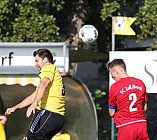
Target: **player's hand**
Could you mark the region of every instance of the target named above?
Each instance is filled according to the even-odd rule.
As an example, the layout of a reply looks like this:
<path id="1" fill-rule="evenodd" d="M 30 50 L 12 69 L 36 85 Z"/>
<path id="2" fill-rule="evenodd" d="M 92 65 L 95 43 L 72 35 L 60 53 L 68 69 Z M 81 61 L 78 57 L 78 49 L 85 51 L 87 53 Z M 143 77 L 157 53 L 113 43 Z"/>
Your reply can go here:
<path id="1" fill-rule="evenodd" d="M 33 111 L 33 114 L 35 114 L 35 110 L 37 106 L 37 104 L 36 103 L 32 103 L 28 109 L 27 108 L 26 117 L 28 117 L 29 118 Z"/>
<path id="2" fill-rule="evenodd" d="M 15 112 L 16 109 L 13 107 L 9 108 L 8 108 L 5 113 L 5 115 L 9 115 L 14 112 Z"/>

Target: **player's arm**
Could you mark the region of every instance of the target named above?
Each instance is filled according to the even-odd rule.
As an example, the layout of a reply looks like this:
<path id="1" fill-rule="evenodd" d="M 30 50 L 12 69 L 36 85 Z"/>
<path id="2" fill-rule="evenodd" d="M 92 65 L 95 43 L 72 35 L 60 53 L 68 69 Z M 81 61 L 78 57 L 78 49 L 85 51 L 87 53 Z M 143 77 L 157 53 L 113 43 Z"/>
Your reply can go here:
<path id="1" fill-rule="evenodd" d="M 46 90 L 46 89 L 51 82 L 50 79 L 46 78 L 43 78 L 40 82 L 40 84 L 38 88 L 37 93 L 32 103 L 31 102 L 31 106 L 27 109 L 26 116 L 27 117 L 29 117 L 33 111 L 34 114 L 35 113 L 35 109 L 37 106 L 39 101 L 40 101 L 44 94 Z"/>
<path id="2" fill-rule="evenodd" d="M 143 107 L 145 112 L 146 112 L 148 108 L 147 105 L 148 98 L 145 85 L 144 86 L 144 82 L 143 85 L 144 89 L 143 87 L 144 93 L 145 95 L 144 96 Z"/>
<path id="3" fill-rule="evenodd" d="M 16 105 L 12 107 L 7 109 L 5 113 L 5 115 L 9 115 L 14 112 L 15 112 L 16 109 L 20 109 L 25 107 L 31 104 L 35 96 L 35 92 L 33 93 L 29 96 L 24 99 L 23 101 Z"/>
<path id="4" fill-rule="evenodd" d="M 5 125 L 7 121 L 7 116 L 3 115 L 0 115 L 0 120 L 3 125 Z"/>
<path id="5" fill-rule="evenodd" d="M 109 107 L 109 114 L 112 118 L 114 116 L 116 112 L 115 109 L 110 109 Z"/>
<path id="6" fill-rule="evenodd" d="M 113 85 L 112 85 L 109 91 L 109 95 L 108 104 L 109 112 L 109 114 L 112 118 L 116 113 L 116 109 L 117 107 L 116 102 L 115 93 Z"/>
<path id="7" fill-rule="evenodd" d="M 109 110 L 109 114 L 112 118 L 116 113 L 116 106 L 112 106 L 111 104 L 108 104 Z"/>
<path id="8" fill-rule="evenodd" d="M 146 112 L 148 108 L 147 106 L 147 102 L 145 100 L 144 105 L 144 111 Z"/>

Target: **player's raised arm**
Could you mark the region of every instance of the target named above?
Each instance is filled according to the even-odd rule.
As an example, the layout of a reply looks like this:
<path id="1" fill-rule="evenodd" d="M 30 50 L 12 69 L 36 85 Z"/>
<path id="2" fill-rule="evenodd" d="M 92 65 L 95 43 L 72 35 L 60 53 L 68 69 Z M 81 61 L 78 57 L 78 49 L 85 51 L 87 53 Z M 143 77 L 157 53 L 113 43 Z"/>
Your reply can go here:
<path id="1" fill-rule="evenodd" d="M 9 115 L 14 112 L 15 112 L 16 109 L 20 109 L 25 107 L 31 104 L 35 96 L 35 91 L 34 93 L 24 99 L 23 101 L 16 105 L 12 107 L 7 109 L 5 113 L 5 115 Z"/>
<path id="2" fill-rule="evenodd" d="M 31 102 L 31 106 L 27 109 L 26 116 L 27 117 L 29 117 L 33 111 L 33 115 L 35 112 L 35 108 L 36 108 L 38 103 L 41 99 L 43 96 L 45 92 L 47 87 L 51 81 L 47 78 L 43 78 L 41 81 L 37 91 L 37 93 L 32 103 Z"/>

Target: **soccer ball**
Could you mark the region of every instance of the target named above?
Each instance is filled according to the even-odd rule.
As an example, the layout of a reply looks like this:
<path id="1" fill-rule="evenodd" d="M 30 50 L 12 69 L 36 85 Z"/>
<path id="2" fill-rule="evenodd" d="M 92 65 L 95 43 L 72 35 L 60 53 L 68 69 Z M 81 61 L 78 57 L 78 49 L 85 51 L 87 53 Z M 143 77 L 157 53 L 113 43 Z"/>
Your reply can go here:
<path id="1" fill-rule="evenodd" d="M 91 43 L 96 40 L 98 36 L 98 32 L 96 28 L 92 25 L 84 25 L 79 31 L 79 37 L 83 42 L 89 44 L 87 43 Z"/>

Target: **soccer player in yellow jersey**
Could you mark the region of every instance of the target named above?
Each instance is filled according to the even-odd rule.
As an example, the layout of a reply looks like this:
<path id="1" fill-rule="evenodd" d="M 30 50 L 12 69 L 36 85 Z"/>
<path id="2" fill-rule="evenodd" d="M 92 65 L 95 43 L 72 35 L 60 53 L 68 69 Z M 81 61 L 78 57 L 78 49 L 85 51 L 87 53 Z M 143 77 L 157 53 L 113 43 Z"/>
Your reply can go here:
<path id="1" fill-rule="evenodd" d="M 0 115 L 0 140 L 6 140 L 5 127 L 5 125 L 7 121 L 7 116 L 3 115 Z"/>
<path id="2" fill-rule="evenodd" d="M 33 119 L 29 127 L 28 131 L 26 135 L 25 140 L 49 140 L 61 130 L 64 124 L 65 119 L 64 115 L 65 111 L 65 100 L 64 102 L 65 95 L 65 91 L 61 75 L 58 70 L 58 68 L 54 65 L 53 64 L 53 57 L 50 51 L 46 49 L 40 49 L 36 51 L 35 50 L 33 54 L 35 58 L 35 65 L 39 70 L 40 71 L 39 76 L 40 80 L 35 92 L 26 98 L 20 103 L 12 107 L 7 109 L 5 115 L 9 115 L 17 109 L 20 109 L 24 107 L 29 106 L 26 113 L 26 117 L 30 117 L 31 114 L 34 113 Z M 35 113 L 35 109 L 40 110 Z"/>

